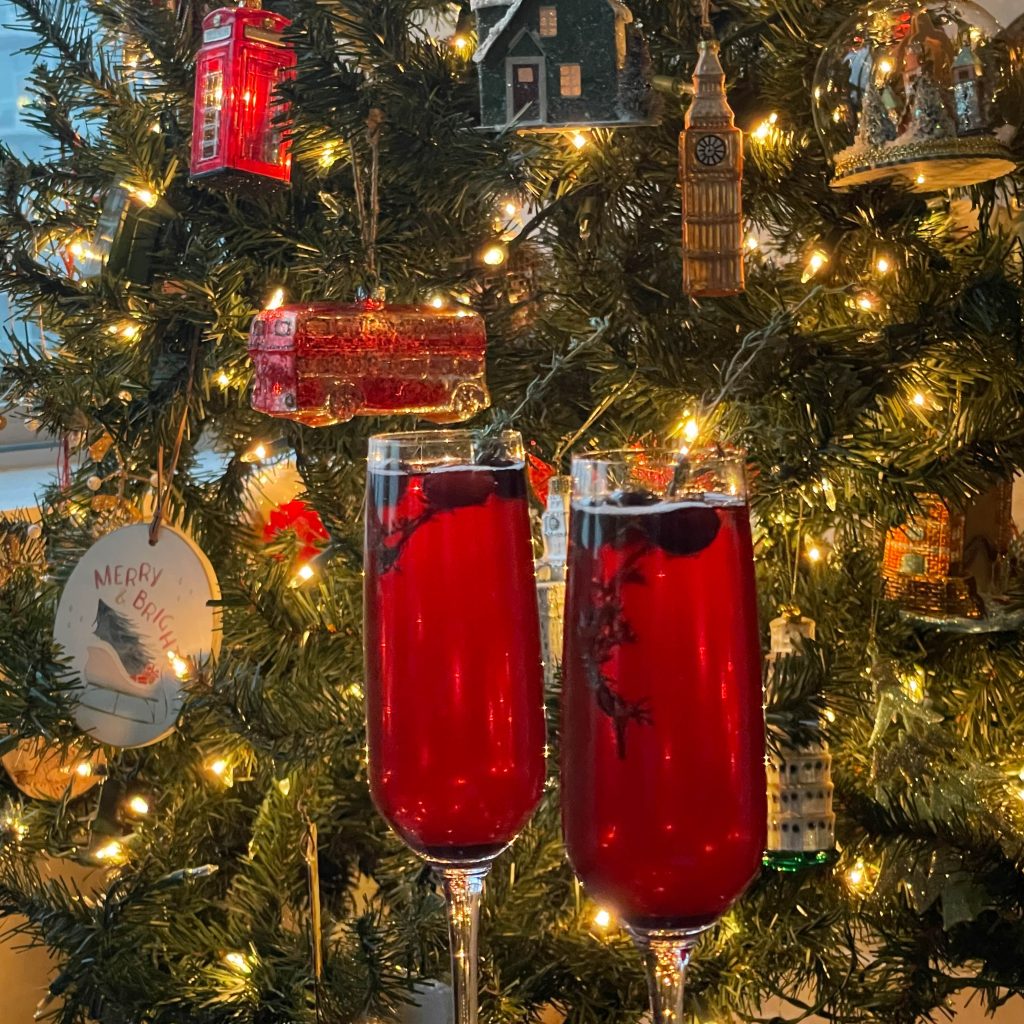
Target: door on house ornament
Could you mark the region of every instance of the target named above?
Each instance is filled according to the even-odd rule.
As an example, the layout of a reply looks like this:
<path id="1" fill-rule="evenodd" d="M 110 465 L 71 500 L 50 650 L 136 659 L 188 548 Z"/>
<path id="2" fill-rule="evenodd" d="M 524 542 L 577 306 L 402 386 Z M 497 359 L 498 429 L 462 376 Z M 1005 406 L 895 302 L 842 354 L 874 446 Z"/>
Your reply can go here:
<path id="1" fill-rule="evenodd" d="M 509 114 L 519 123 L 537 122 L 543 120 L 542 103 L 542 61 L 515 63 L 509 67 L 512 76 L 511 89 L 512 108 Z"/>

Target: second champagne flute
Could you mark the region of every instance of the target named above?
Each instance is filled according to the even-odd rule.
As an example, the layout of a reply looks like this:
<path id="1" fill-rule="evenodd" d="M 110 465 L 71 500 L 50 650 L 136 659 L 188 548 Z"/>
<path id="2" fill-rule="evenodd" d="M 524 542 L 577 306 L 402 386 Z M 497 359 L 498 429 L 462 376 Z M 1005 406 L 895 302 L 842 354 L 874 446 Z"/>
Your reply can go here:
<path id="1" fill-rule="evenodd" d="M 618 911 L 646 958 L 654 1024 L 682 1024 L 684 970 L 695 943 L 741 893 L 760 867 L 766 836 L 765 741 L 753 555 L 742 459 L 729 454 L 648 449 L 599 453 L 575 458 L 566 612 L 562 731 L 562 816 L 569 859 L 591 897 Z"/>
<path id="2" fill-rule="evenodd" d="M 545 731 L 539 633 L 522 440 L 514 431 L 487 438 L 465 429 L 376 435 L 369 445 L 365 550 L 365 658 L 370 787 L 376 807 L 404 842 L 431 864 L 443 880 L 449 917 L 456 1024 L 475 1024 L 477 1017 L 477 929 L 483 881 L 493 859 L 513 841 L 534 810 L 543 792 Z"/>

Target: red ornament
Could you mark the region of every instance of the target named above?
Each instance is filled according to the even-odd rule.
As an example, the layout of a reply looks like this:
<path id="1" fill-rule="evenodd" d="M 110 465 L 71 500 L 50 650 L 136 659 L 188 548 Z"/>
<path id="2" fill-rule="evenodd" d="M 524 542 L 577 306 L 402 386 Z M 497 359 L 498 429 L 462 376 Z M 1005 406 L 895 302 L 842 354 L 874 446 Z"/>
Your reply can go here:
<path id="1" fill-rule="evenodd" d="M 548 483 L 557 473 L 556 467 L 548 463 L 532 452 L 527 452 L 527 476 L 532 491 L 535 497 L 542 505 L 546 505 L 548 496 Z"/>
<path id="2" fill-rule="evenodd" d="M 291 168 L 290 143 L 279 118 L 288 107 L 275 96 L 276 85 L 291 76 L 297 59 L 293 49 L 282 41 L 282 31 L 292 23 L 282 15 L 261 10 L 259 0 L 249 0 L 242 7 L 217 9 L 203 20 L 203 41 L 197 55 L 193 129 L 190 174 L 192 178 L 215 177 L 226 183 L 253 178 L 289 183 Z"/>
<path id="3" fill-rule="evenodd" d="M 261 311 L 252 322 L 248 349 L 256 369 L 251 404 L 258 411 L 317 427 L 346 421 L 357 415 L 415 413 L 435 422 L 455 422 L 469 418 L 491 403 L 485 379 L 486 332 L 481 315 L 467 311 L 408 306 L 387 307 L 377 299 L 354 304 L 311 303 Z"/>
<path id="4" fill-rule="evenodd" d="M 289 531 L 293 532 L 298 544 L 297 556 L 300 561 L 305 562 L 314 557 L 330 540 L 329 534 L 316 510 L 300 499 L 294 499 L 277 506 L 270 512 L 264 525 L 262 534 L 264 542 L 269 543 L 280 539 L 282 534 Z"/>

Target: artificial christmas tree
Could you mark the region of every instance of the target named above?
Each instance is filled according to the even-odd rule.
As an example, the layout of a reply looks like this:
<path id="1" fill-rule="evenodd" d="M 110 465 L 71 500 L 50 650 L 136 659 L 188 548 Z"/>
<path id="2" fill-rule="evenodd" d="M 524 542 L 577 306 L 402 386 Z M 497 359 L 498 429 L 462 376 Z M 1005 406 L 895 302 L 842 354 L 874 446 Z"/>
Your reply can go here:
<path id="1" fill-rule="evenodd" d="M 875 4 L 737 0 L 710 11 L 743 150 L 744 293 L 694 302 L 682 293 L 678 143 L 687 101 L 666 103 L 661 123 L 548 132 L 481 131 L 477 74 L 488 58 L 533 60 L 533 28 L 501 34 L 475 62 L 471 4 L 450 41 L 427 28 L 447 7 L 427 0 L 276 0 L 264 16 L 287 20 L 279 41 L 297 60 L 262 109 L 288 106 L 290 123 L 270 118 L 292 160 L 290 190 L 258 179 L 236 192 L 189 180 L 196 68 L 206 10 L 134 0 L 14 0 L 12 13 L 38 60 L 22 113 L 49 143 L 37 159 L 0 149 L 0 284 L 17 316 L 4 343 L 1 415 L 15 409 L 58 439 L 68 472 L 39 494 L 40 560 L 0 568 L 0 721 L 7 746 L 40 737 L 62 750 L 80 743 L 81 666 L 55 635 L 61 591 L 116 514 L 147 522 L 155 506 L 207 556 L 220 582 L 200 610 L 221 622 L 219 654 L 190 664 L 167 736 L 148 747 L 104 746 L 106 784 L 73 800 L 33 801 L 8 784 L 0 814 L 0 913 L 25 916 L 21 934 L 50 947 L 58 963 L 43 1014 L 71 1024 L 292 1024 L 396 1020 L 448 973 L 441 893 L 421 861 L 391 835 L 370 801 L 364 720 L 362 520 L 369 434 L 437 427 L 391 410 L 319 427 L 252 409 L 249 325 L 279 288 L 292 306 L 345 302 L 382 284 L 394 303 L 471 312 L 485 320 L 487 393 L 468 428 L 517 429 L 564 472 L 570 455 L 664 439 L 678 456 L 718 443 L 746 448 L 763 637 L 778 608 L 795 605 L 816 624 L 816 645 L 766 695 L 774 751 L 828 742 L 837 856 L 807 872 L 762 872 L 695 951 L 686 1011 L 701 1024 L 758 1018 L 769 994 L 843 1024 L 909 1024 L 937 1017 L 952 992 L 973 991 L 991 1007 L 1024 989 L 1017 952 L 1024 947 L 1022 643 L 1016 538 L 997 552 L 1003 629 L 995 633 L 947 632 L 888 598 L 882 577 L 885 531 L 912 518 L 928 493 L 957 510 L 1024 467 L 1021 270 L 1015 233 L 1020 81 L 1012 39 L 955 25 L 927 69 L 956 135 L 928 142 L 929 164 L 964 158 L 961 181 L 1008 175 L 957 194 L 909 195 L 892 165 L 877 181 L 836 190 L 815 118 L 837 154 L 857 141 L 884 150 L 908 131 L 907 67 L 845 37 L 816 96 L 809 73 L 843 22 Z M 646 1000 L 641 962 L 606 906 L 573 883 L 559 829 L 556 693 L 547 693 L 549 767 L 536 815 L 491 870 L 481 917 L 482 1017 L 497 1024 L 563 1016 L 572 1024 L 636 1021 Z M 41 238 L 63 250 L 107 231 L 101 200 L 113 180 L 157 201 L 167 224 L 132 281 L 108 264 L 87 279 L 37 252 Z M 445 533 L 471 579 L 434 593 L 426 611 L 389 625 L 422 646 L 413 664 L 442 689 L 463 679 L 456 649 L 440 682 L 437 636 L 454 625 L 445 615 L 494 614 L 480 583 L 507 553 L 497 540 L 467 565 L 463 534 Z M 269 558 L 252 484 L 270 458 L 286 458 L 300 478 L 288 496 L 308 503 L 329 537 L 300 576 L 291 557 Z M 649 42 L 652 78 L 685 94 L 702 38 L 696 5 L 634 0 L 628 8 Z M 393 517 L 453 507 L 467 521 L 511 474 L 453 470 L 425 504 L 402 461 L 378 468 L 393 490 L 389 526 L 404 536 L 422 525 Z M 613 670 L 631 640 L 613 635 L 604 684 L 589 694 L 599 727 L 619 732 L 630 771 L 652 735 L 670 759 L 655 707 L 615 692 Z M 735 792 L 719 746 L 704 779 L 691 774 L 622 806 L 628 815 L 661 800 L 660 823 L 701 809 L 720 826 L 723 812 L 708 795 Z M 727 636 L 735 611 L 711 576 L 700 611 L 661 603 L 664 665 L 697 665 L 696 617 Z M 79 612 L 104 655 L 120 646 L 129 687 L 157 665 L 123 630 L 95 601 Z M 603 558 L 614 564 L 657 516 L 602 499 Z M 39 856 L 103 862 L 98 892 L 83 900 L 38 872 Z M 690 569 L 689 530 L 669 531 L 663 549 L 672 573 Z M 147 70 L 145 83 L 103 48 L 104 33 L 118 33 Z M 744 865 L 757 858 L 759 793 L 742 820 Z M 587 777 L 578 773 L 571 819 L 588 840 Z M 706 673 L 692 712 L 728 717 Z M 512 7 L 542 17 L 540 5 L 474 5 L 490 26 Z M 472 741 L 497 770 L 496 735 L 479 728 Z M 430 805 L 455 815 L 458 793 L 425 791 Z M 457 372 L 483 379 L 483 344 Z M 655 841 L 618 871 L 659 862 Z M 718 484 L 699 489 L 699 504 L 732 499 Z M 726 872 L 713 850 L 700 853 L 710 879 Z M 404 680 L 444 732 L 438 704 Z M 498 89 L 489 128 L 509 122 Z M 509 279 L 528 253 L 529 289 Z M 714 895 L 717 914 L 746 877 Z M 499 661 L 483 629 L 473 649 Z M 679 701 L 668 676 L 649 691 Z M 980 572 L 967 530 L 965 571 Z M 608 24 L 626 20 L 620 5 L 606 2 Z M 385 585 L 406 584 L 400 556 Z M 118 814 L 140 793 L 145 815 Z M 862 69 L 873 88 L 848 89 Z M 641 588 L 622 582 L 632 608 Z M 271 554 L 292 552 L 279 534 Z"/>

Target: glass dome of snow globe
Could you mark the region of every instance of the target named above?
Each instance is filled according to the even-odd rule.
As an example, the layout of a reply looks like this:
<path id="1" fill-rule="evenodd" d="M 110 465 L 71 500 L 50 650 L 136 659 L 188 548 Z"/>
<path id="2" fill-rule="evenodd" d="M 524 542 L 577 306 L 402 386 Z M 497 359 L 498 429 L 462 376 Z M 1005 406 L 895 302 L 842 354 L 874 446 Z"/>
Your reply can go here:
<path id="1" fill-rule="evenodd" d="M 1004 175 L 1017 166 L 1008 148 L 1022 119 L 1021 50 L 985 9 L 969 0 L 912 3 L 875 0 L 842 26 L 822 52 L 814 77 L 813 106 L 816 127 L 833 166 L 832 186 L 839 189 L 882 180 L 899 181 L 914 191 L 927 192 L 974 184 Z"/>

